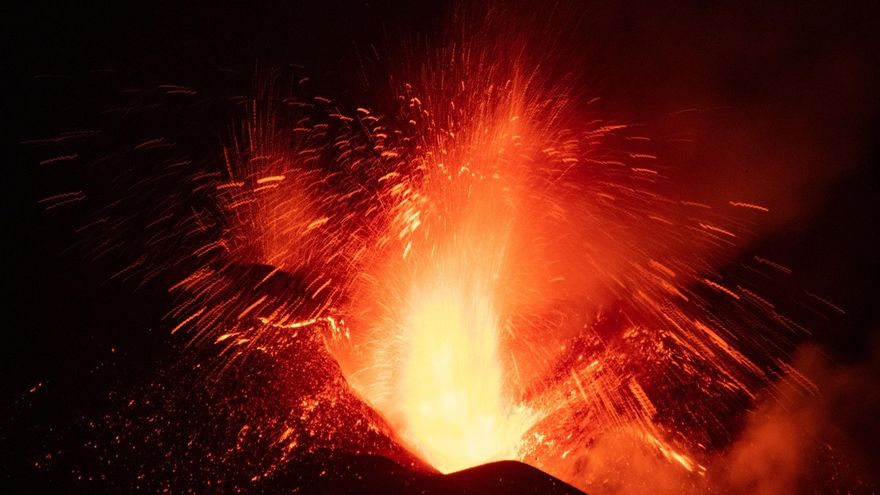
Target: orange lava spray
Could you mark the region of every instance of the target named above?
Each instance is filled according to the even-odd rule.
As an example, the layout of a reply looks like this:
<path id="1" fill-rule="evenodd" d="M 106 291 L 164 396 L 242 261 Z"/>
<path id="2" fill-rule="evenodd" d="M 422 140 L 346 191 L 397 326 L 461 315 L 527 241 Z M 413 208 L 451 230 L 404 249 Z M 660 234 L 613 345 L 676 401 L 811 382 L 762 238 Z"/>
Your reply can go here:
<path id="1" fill-rule="evenodd" d="M 637 446 L 696 477 L 705 474 L 698 453 L 728 430 L 718 410 L 752 401 L 756 390 L 770 382 L 781 364 L 779 343 L 804 330 L 743 278 L 725 279 L 719 268 L 748 228 L 727 207 L 745 206 L 757 213 L 767 208 L 727 197 L 710 206 L 667 193 L 668 171 L 651 151 L 651 140 L 624 124 L 593 118 L 594 107 L 568 84 L 567 72 L 538 41 L 546 31 L 525 21 L 519 26 L 492 10 L 483 20 L 461 20 L 460 31 L 431 55 L 409 61 L 391 83 L 396 102 L 378 110 L 298 90 L 290 97 L 261 80 L 259 92 L 242 104 L 242 124 L 211 168 L 171 159 L 161 179 L 177 178 L 179 193 L 158 200 L 142 230 L 144 253 L 117 275 L 167 276 L 178 304 L 167 315 L 172 332 L 190 332 L 194 343 L 218 346 L 220 359 L 211 371 L 219 375 L 250 355 L 275 355 L 301 335 L 319 336 L 353 389 L 385 419 L 369 419 L 369 429 L 383 432 L 385 420 L 403 443 L 438 470 L 447 472 L 502 458 L 527 461 L 580 487 L 591 487 L 590 448 L 599 437 Z M 322 403 L 345 402 L 325 389 L 302 400 L 288 419 L 261 422 L 285 427 L 272 435 L 285 450 L 283 460 L 321 438 L 338 449 L 373 452 L 372 445 L 349 439 L 330 416 L 318 427 L 305 418 Z M 131 233 L 131 220 L 104 220 L 104 231 Z M 765 275 L 775 267 L 758 262 L 750 269 Z M 132 197 L 150 181 L 132 181 Z M 94 250 L 99 257 L 108 243 L 98 242 Z M 50 207 L 70 197 L 47 198 Z M 288 273 L 297 283 L 278 284 Z"/>

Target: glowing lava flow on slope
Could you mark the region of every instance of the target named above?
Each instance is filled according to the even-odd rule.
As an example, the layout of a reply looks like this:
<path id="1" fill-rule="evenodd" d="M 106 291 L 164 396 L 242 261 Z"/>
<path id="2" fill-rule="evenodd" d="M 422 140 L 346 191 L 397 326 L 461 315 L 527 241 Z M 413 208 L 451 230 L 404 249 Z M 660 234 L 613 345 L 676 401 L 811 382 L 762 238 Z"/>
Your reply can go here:
<path id="1" fill-rule="evenodd" d="M 291 98 L 262 83 L 257 96 L 244 102 L 245 124 L 213 170 L 176 156 L 164 160 L 167 171 L 150 180 L 131 180 L 126 216 L 104 212 L 97 222 L 105 233 L 93 250 L 100 257 L 116 247 L 105 239 L 133 240 L 132 225 L 142 225 L 140 256 L 117 275 L 176 276 L 169 290 L 180 298 L 168 317 L 174 331 L 191 331 L 195 342 L 223 346 L 217 373 L 251 354 L 269 354 L 303 332 L 320 333 L 351 386 L 391 424 L 403 442 L 444 473 L 497 459 L 522 459 L 583 488 L 598 482 L 590 447 L 601 437 L 648 450 L 695 475 L 703 473 L 698 451 L 722 444 L 729 431 L 724 414 L 750 402 L 756 389 L 776 378 L 786 337 L 802 330 L 744 278 L 725 280 L 717 268 L 748 225 L 730 220 L 743 203 L 739 197 L 711 205 L 676 199 L 664 193 L 665 172 L 650 151 L 650 140 L 621 125 L 588 118 L 590 110 L 568 86 L 565 65 L 536 50 L 544 28 L 499 22 L 494 11 L 465 37 L 402 70 L 409 84 L 396 85 L 396 106 L 383 113 L 300 91 Z M 276 438 L 291 453 L 309 443 L 284 429 Z M 785 267 L 758 257 L 750 270 L 769 276 Z M 281 273 L 295 274 L 302 282 L 295 288 L 271 289 Z M 175 191 L 141 209 L 142 197 L 160 189 Z M 134 154 L 159 152 L 161 140 L 139 143 Z M 310 438 L 332 437 L 335 427 L 329 417 L 320 434 L 307 427 Z M 302 418 L 328 397 L 302 399 Z M 254 281 L 241 274 L 249 265 L 267 268 Z M 338 448 L 363 452 L 371 447 L 339 443 Z"/>

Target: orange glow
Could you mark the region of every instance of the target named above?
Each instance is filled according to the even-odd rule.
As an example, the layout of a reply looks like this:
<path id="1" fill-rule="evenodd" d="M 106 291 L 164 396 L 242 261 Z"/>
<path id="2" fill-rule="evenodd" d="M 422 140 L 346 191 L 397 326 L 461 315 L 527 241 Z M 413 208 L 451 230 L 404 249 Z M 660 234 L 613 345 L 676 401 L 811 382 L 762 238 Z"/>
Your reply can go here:
<path id="1" fill-rule="evenodd" d="M 488 132 L 460 135 L 465 144 L 453 165 L 432 164 L 419 183 L 392 181 L 411 178 L 389 177 L 391 194 L 399 200 L 388 250 L 364 288 L 362 325 L 372 327 L 368 340 L 367 364 L 353 364 L 348 374 L 355 387 L 392 423 L 406 443 L 438 470 L 449 472 L 496 460 L 518 458 L 522 437 L 534 423 L 538 415 L 515 399 L 509 371 L 503 359 L 502 327 L 506 317 L 504 291 L 512 267 L 507 259 L 518 201 L 514 186 L 520 175 L 519 162 L 507 159 L 503 145 L 509 138 L 510 118 L 504 118 L 501 125 L 492 121 Z"/>
<path id="2" fill-rule="evenodd" d="M 448 270 L 422 285 L 415 284 L 408 299 L 404 327 L 406 333 L 402 351 L 399 391 L 392 404 L 382 404 L 382 409 L 400 422 L 402 435 L 433 465 L 445 473 L 493 460 L 515 458 L 518 443 L 534 417 L 524 408 L 515 405 L 505 393 L 504 381 L 499 353 L 499 321 L 490 289 L 484 280 L 456 270 Z"/>
<path id="3" fill-rule="evenodd" d="M 723 214 L 730 206 L 760 211 L 767 208 L 723 197 L 711 205 L 671 196 L 668 167 L 634 127 L 597 118 L 592 103 L 566 84 L 567 74 L 505 22 L 487 22 L 504 32 L 451 40 L 430 56 L 408 61 L 393 80 L 393 105 L 375 109 L 314 95 L 281 98 L 266 89 L 244 105 L 241 133 L 226 146 L 214 172 L 194 171 L 186 184 L 209 198 L 212 208 L 202 205 L 161 216 L 147 231 L 158 240 L 180 231 L 192 253 L 169 261 L 167 252 L 181 253 L 176 243 L 149 256 L 174 278 L 168 291 L 180 299 L 168 316 L 171 332 L 191 332 L 194 341 L 218 345 L 222 359 L 232 361 L 251 353 L 279 356 L 293 338 L 314 339 L 326 360 L 312 360 L 342 373 L 338 381 L 308 384 L 320 390 L 296 402 L 309 411 L 354 391 L 374 411 L 366 423 L 443 473 L 502 459 L 522 460 L 584 489 L 607 478 L 597 466 L 612 466 L 623 445 L 690 475 L 702 476 L 701 451 L 728 433 L 718 411 L 741 407 L 772 379 L 780 328 L 801 328 L 776 309 L 776 298 L 738 276 L 730 277 L 718 268 L 749 235 L 746 227 Z M 309 424 L 301 436 L 277 433 L 293 452 L 306 452 L 319 437 L 331 448 L 383 455 L 372 443 L 345 437 L 333 416 Z M 757 256 L 749 271 L 792 273 L 787 267 Z M 47 208 L 84 198 L 79 191 L 43 199 Z M 317 372 L 295 361 L 296 378 L 308 382 Z"/>

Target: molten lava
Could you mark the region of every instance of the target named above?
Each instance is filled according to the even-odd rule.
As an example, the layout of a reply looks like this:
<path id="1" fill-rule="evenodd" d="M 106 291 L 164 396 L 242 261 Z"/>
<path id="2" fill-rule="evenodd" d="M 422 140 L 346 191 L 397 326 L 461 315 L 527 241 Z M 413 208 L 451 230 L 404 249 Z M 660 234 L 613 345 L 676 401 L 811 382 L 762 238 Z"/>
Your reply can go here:
<path id="1" fill-rule="evenodd" d="M 408 308 L 401 328 L 403 344 L 397 406 L 380 404 L 380 408 L 392 418 L 399 418 L 402 435 L 433 465 L 444 472 L 459 470 L 492 460 L 514 458 L 521 437 L 529 425 L 529 417 L 523 408 L 513 403 L 505 387 L 504 372 L 499 355 L 499 318 L 492 299 L 491 279 L 481 280 L 461 270 L 450 270 L 424 282 L 426 286 L 415 285 L 405 303 Z"/>

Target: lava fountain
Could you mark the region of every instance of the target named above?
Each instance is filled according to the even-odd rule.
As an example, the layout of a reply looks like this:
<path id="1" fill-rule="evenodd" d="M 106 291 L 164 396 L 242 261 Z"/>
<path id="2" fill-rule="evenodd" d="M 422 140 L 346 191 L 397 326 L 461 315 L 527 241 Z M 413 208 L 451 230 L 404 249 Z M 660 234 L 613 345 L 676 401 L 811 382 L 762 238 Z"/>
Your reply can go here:
<path id="1" fill-rule="evenodd" d="M 387 155 L 397 160 L 392 171 L 379 179 L 388 184 L 380 196 L 389 198 L 389 229 L 378 236 L 375 258 L 366 264 L 354 288 L 356 312 L 345 320 L 368 331 L 360 336 L 368 350 L 349 363 L 344 356 L 339 359 L 356 389 L 394 424 L 406 442 L 439 470 L 447 472 L 494 460 L 517 458 L 523 436 L 541 415 L 521 398 L 522 384 L 516 374 L 517 362 L 508 345 L 512 316 L 522 309 L 511 294 L 522 292 L 518 285 L 530 274 L 516 260 L 529 250 L 522 242 L 534 219 L 545 217 L 534 209 L 551 207 L 552 197 L 529 198 L 528 192 L 560 176 L 555 164 L 536 162 L 534 145 L 543 137 L 525 120 L 543 113 L 526 78 L 513 70 L 520 58 L 493 61 L 489 74 L 480 68 L 488 53 L 472 58 L 461 52 L 449 51 L 438 56 L 437 64 L 454 64 L 447 80 L 437 79 L 432 67 L 422 68 L 422 78 L 401 88 L 405 105 L 401 117 L 413 133 Z"/>
<path id="2" fill-rule="evenodd" d="M 496 459 L 515 457 L 518 442 L 529 425 L 529 415 L 522 407 L 513 403 L 505 386 L 502 364 L 499 358 L 499 318 L 492 299 L 492 288 L 487 285 L 492 279 L 467 266 L 455 266 L 459 260 L 439 261 L 438 268 L 443 271 L 425 278 L 425 286 L 414 285 L 405 301 L 406 308 L 400 331 L 401 344 L 399 369 L 391 373 L 399 376 L 391 402 L 380 402 L 376 405 L 399 425 L 404 436 L 433 465 L 445 473 Z"/>
<path id="3" fill-rule="evenodd" d="M 521 459 L 584 488 L 595 482 L 582 472 L 592 443 L 606 432 L 628 440 L 696 476 L 705 472 L 696 455 L 730 433 L 725 411 L 740 410 L 784 368 L 785 344 L 805 329 L 783 313 L 745 277 L 726 278 L 720 268 L 749 228 L 737 215 L 767 210 L 737 197 L 712 205 L 675 198 L 665 192 L 666 171 L 650 151 L 651 140 L 622 124 L 597 119 L 570 82 L 570 70 L 554 56 L 547 26 L 517 25 L 495 10 L 484 19 L 455 21 L 466 28 L 428 56 L 410 57 L 388 84 L 395 96 L 379 110 L 336 101 L 301 88 L 287 95 L 262 78 L 255 96 L 242 100 L 243 123 L 213 165 L 168 156 L 155 178 L 130 177 L 127 196 L 111 206 L 125 210 L 117 219 L 109 208 L 81 230 L 102 226 L 92 251 L 98 257 L 127 242 L 141 253 L 115 276 L 171 279 L 168 290 L 179 299 L 167 317 L 173 332 L 190 331 L 193 343 L 219 346 L 217 374 L 250 355 L 273 355 L 300 334 L 320 335 L 351 387 L 391 425 L 401 441 L 438 470 L 448 472 L 499 459 Z M 297 439 L 292 426 L 273 434 L 289 453 L 337 431 L 330 416 Z M 288 421 L 301 423 L 320 402 L 335 402 L 330 392 L 299 401 Z M 786 267 L 757 256 L 750 270 L 767 279 Z M 283 272 L 299 276 L 295 289 L 272 290 L 272 278 Z M 162 139 L 135 145 L 133 154 L 164 152 Z M 337 441 L 336 449 L 371 452 L 370 446 Z M 243 277 L 240 267 L 265 267 L 257 279 Z M 176 191 L 141 207 L 156 189 Z M 70 198 L 59 194 L 46 200 L 47 208 Z M 250 423 L 283 424 L 278 418 L 256 418 Z"/>

